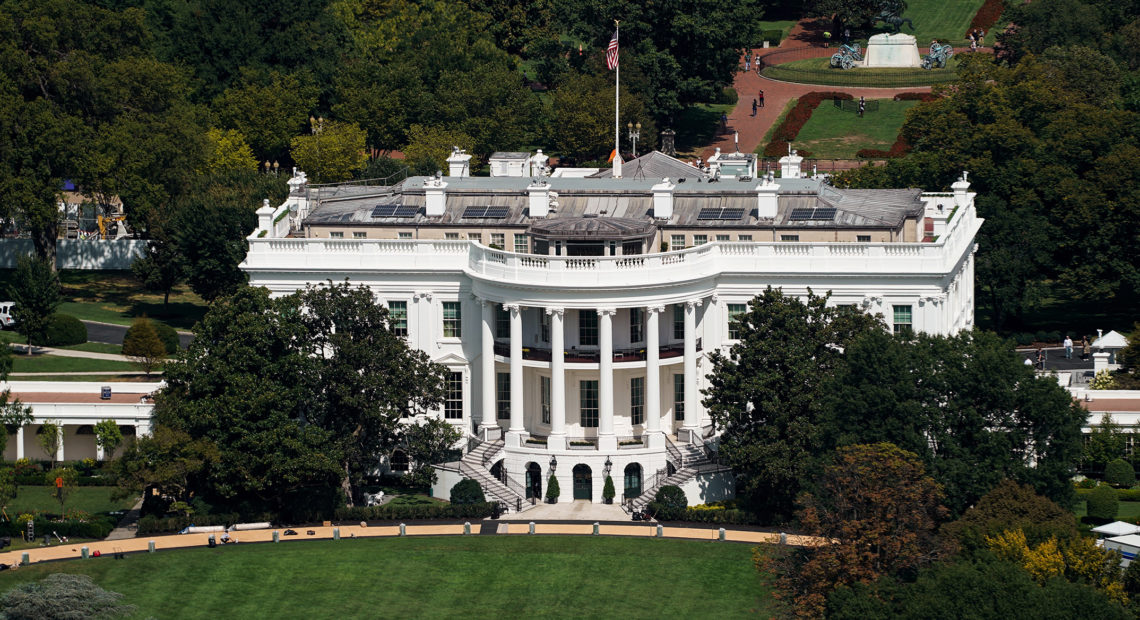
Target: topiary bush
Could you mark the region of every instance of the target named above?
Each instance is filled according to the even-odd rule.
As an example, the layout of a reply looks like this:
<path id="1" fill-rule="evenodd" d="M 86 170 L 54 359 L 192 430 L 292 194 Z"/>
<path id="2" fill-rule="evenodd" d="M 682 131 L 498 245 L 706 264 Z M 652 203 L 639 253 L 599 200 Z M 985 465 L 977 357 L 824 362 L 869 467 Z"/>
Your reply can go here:
<path id="1" fill-rule="evenodd" d="M 79 319 L 71 315 L 59 313 L 55 313 L 49 318 L 45 333 L 44 345 L 49 346 L 69 346 L 87 342 L 87 328 Z"/>
<path id="2" fill-rule="evenodd" d="M 163 343 L 168 355 L 179 352 L 180 343 L 177 331 L 172 327 L 164 323 L 157 321 L 151 321 L 159 338 Z"/>
<path id="3" fill-rule="evenodd" d="M 556 503 L 560 495 L 560 487 L 557 478 L 552 474 L 549 478 L 547 486 L 546 498 L 549 503 Z"/>
<path id="4" fill-rule="evenodd" d="M 1087 503 L 1087 514 L 1089 518 L 1104 521 L 1111 521 L 1115 519 L 1117 515 L 1119 507 L 1119 500 L 1117 494 L 1110 486 L 1102 485 L 1093 490 L 1088 496 Z"/>
<path id="5" fill-rule="evenodd" d="M 605 478 L 603 489 L 603 498 L 606 504 L 611 504 L 616 494 L 614 484 L 611 476 L 607 475 Z"/>
<path id="6" fill-rule="evenodd" d="M 458 505 L 481 503 L 486 501 L 482 488 L 477 481 L 470 479 L 464 479 L 454 485 L 450 492 L 450 501 L 454 504 L 460 504 Z"/>
<path id="7" fill-rule="evenodd" d="M 683 517 L 688 506 L 687 498 L 683 490 L 675 485 L 664 485 L 656 492 L 654 501 L 648 507 L 650 512 L 659 520 L 677 520 Z"/>
<path id="8" fill-rule="evenodd" d="M 1135 471 L 1131 464 L 1124 460 L 1119 458 L 1107 463 L 1105 470 L 1105 481 L 1112 485 L 1119 487 L 1131 487 L 1136 481 Z"/>

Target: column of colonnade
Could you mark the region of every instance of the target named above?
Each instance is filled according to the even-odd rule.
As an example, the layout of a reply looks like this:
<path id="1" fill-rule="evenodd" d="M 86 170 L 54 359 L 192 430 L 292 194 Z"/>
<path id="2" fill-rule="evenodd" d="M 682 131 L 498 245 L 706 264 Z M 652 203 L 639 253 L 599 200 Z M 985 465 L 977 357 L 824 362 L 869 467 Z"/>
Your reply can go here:
<path id="1" fill-rule="evenodd" d="M 646 314 L 645 336 L 646 348 L 645 414 L 646 446 L 652 448 L 663 447 L 665 433 L 662 427 L 660 340 L 660 318 L 666 308 L 661 305 L 644 307 Z M 550 431 L 546 447 L 551 450 L 566 449 L 566 386 L 564 322 L 565 308 L 546 306 L 543 310 L 550 317 L 551 373 Z M 599 308 L 599 324 L 598 441 L 600 450 L 617 450 L 614 420 L 613 318 L 616 314 L 616 308 Z M 506 439 L 509 446 L 520 446 L 525 440 L 525 386 L 523 378 L 522 327 L 523 308 L 517 304 L 503 304 L 510 314 L 509 368 L 510 372 L 510 413 Z M 495 303 L 483 299 L 481 321 L 482 385 L 480 431 L 484 439 L 495 437 L 499 427 L 496 417 L 497 391 L 494 345 Z M 702 300 L 684 302 L 684 416 L 682 428 L 687 433 L 699 433 L 697 372 L 696 313 Z"/>

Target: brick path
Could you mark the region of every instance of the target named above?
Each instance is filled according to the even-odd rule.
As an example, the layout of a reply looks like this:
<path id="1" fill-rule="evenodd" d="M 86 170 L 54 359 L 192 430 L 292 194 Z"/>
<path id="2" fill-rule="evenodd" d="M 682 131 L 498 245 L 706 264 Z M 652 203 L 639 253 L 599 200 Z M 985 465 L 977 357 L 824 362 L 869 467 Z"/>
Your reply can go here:
<path id="1" fill-rule="evenodd" d="M 753 152 L 759 145 L 770 127 L 774 124 L 788 101 L 813 91 L 833 91 L 849 93 L 856 98 L 861 96 L 871 99 L 891 98 L 900 92 L 929 92 L 932 87 L 890 88 L 859 88 L 806 84 L 798 84 L 772 80 L 758 75 L 755 70 L 743 71 L 744 60 L 741 56 L 739 71 L 733 84 L 738 94 L 738 104 L 728 116 L 728 133 L 717 136 L 713 143 L 704 148 L 700 155 L 706 160 L 719 147 L 724 152 L 735 151 L 733 131 L 738 131 L 741 152 Z M 794 27 L 778 48 L 782 51 L 793 49 L 814 49 L 813 56 L 829 56 L 835 52 L 835 48 L 825 48 L 813 43 L 810 29 L 805 29 L 805 24 L 810 25 L 810 20 L 804 20 Z M 765 107 L 758 109 L 756 117 L 752 116 L 751 103 L 761 89 L 765 92 Z M 753 56 L 762 55 L 772 50 L 753 49 Z M 853 160 L 852 168 L 864 164 L 864 160 Z M 959 48 L 954 53 L 968 52 L 968 48 Z"/>

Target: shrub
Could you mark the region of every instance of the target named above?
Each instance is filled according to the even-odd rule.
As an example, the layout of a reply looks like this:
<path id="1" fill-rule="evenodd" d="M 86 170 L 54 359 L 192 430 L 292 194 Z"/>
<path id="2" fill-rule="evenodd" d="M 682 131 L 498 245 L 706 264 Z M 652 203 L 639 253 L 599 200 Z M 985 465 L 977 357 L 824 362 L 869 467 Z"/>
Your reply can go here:
<path id="1" fill-rule="evenodd" d="M 1089 383 L 1089 389 L 1094 390 L 1111 390 L 1116 388 L 1116 382 L 1112 373 L 1107 369 L 1099 370 L 1094 377 Z"/>
<path id="2" fill-rule="evenodd" d="M 764 157 L 782 157 L 787 154 L 789 143 L 794 140 L 802 128 L 811 117 L 814 110 L 825 100 L 832 100 L 837 99 L 850 100 L 854 97 L 848 93 L 824 91 L 813 91 L 799 97 L 795 106 L 790 110 L 781 123 L 773 132 L 769 144 L 764 147 Z M 800 151 L 799 156 L 808 157 L 812 154 L 807 151 Z"/>
<path id="3" fill-rule="evenodd" d="M 560 487 L 557 478 L 552 474 L 549 478 L 547 486 L 546 497 L 547 500 L 553 502 L 559 498 L 560 494 Z"/>
<path id="4" fill-rule="evenodd" d="M 341 508 L 334 512 L 335 519 L 354 522 L 363 521 L 386 521 L 424 519 L 460 519 L 483 518 L 491 516 L 498 507 L 498 502 L 483 502 L 464 504 L 444 504 L 432 502 L 428 503 L 402 504 L 393 502 L 382 506 L 366 507 Z"/>
<path id="5" fill-rule="evenodd" d="M 961 547 L 968 551 L 984 549 L 986 536 L 998 536 L 1002 531 L 1022 530 L 1030 544 L 1039 544 L 1052 538 L 1065 541 L 1078 535 L 1077 524 L 1073 514 L 1047 498 L 1037 494 L 1033 488 L 1007 479 L 1001 482 L 983 496 L 957 520 L 943 526 L 942 533 L 958 542 Z"/>
<path id="6" fill-rule="evenodd" d="M 910 145 L 906 142 L 901 133 L 900 133 L 890 149 L 886 151 L 879 149 L 859 149 L 855 155 L 859 158 L 874 158 L 878 159 L 900 157 L 906 155 L 910 149 Z"/>
<path id="7" fill-rule="evenodd" d="M 603 498 L 608 504 L 612 501 L 616 494 L 614 484 L 611 476 L 607 475 L 605 478 L 603 489 Z"/>
<path id="8" fill-rule="evenodd" d="M 659 519 L 664 520 L 678 520 L 684 517 L 688 504 L 687 499 L 682 489 L 675 485 L 666 485 L 657 490 L 653 503 L 652 501 L 649 506 L 649 512 Z"/>
<path id="9" fill-rule="evenodd" d="M 906 92 L 897 94 L 893 98 L 894 101 L 906 101 L 911 100 L 925 102 L 935 101 L 939 97 L 929 92 Z"/>
<path id="10" fill-rule="evenodd" d="M 454 485 L 450 492 L 450 501 L 454 504 L 459 505 L 481 503 L 486 501 L 482 488 L 477 481 L 470 479 L 464 479 Z"/>
<path id="11" fill-rule="evenodd" d="M 1129 487 L 1136 483 L 1136 477 L 1134 469 L 1127 461 L 1119 458 L 1108 463 L 1105 469 L 1105 481 L 1112 485 L 1119 487 Z"/>
<path id="12" fill-rule="evenodd" d="M 71 315 L 59 313 L 55 313 L 49 318 L 45 333 L 44 345 L 49 346 L 69 346 L 87 342 L 87 328 L 79 319 Z"/>
<path id="13" fill-rule="evenodd" d="M 783 37 L 783 31 L 780 29 L 769 29 L 761 31 L 760 39 L 761 43 L 756 47 L 762 47 L 762 42 L 768 40 L 770 47 L 777 47 L 782 39 Z"/>
<path id="14" fill-rule="evenodd" d="M 47 575 L 40 581 L 20 584 L 5 592 L 0 599 L 0 612 L 6 618 L 104 618 L 125 617 L 135 612 L 135 606 L 121 604 L 122 594 L 105 590 L 95 584 L 90 576 L 61 573 Z"/>
<path id="15" fill-rule="evenodd" d="M 180 343 L 178 333 L 174 328 L 164 323 L 157 321 L 152 321 L 153 326 L 159 338 L 162 342 L 169 356 L 178 352 L 180 347 Z"/>
<path id="16" fill-rule="evenodd" d="M 716 103 L 721 104 L 735 105 L 738 101 L 739 96 L 735 88 L 723 88 L 717 98 Z"/>
<path id="17" fill-rule="evenodd" d="M 1110 487 L 1106 485 L 1102 485 L 1093 490 L 1088 496 L 1087 503 L 1087 513 L 1089 518 L 1106 521 L 1111 521 L 1115 519 L 1119 508 L 1119 500 L 1116 492 Z"/>
<path id="18" fill-rule="evenodd" d="M 1076 487 L 1079 489 L 1092 489 L 1099 485 L 1096 480 L 1091 478 L 1084 478 L 1076 483 Z"/>
<path id="19" fill-rule="evenodd" d="M 1023 346 L 1027 346 L 1033 344 L 1034 340 L 1033 334 L 1025 332 L 1018 332 L 1014 337 L 1016 344 Z"/>
<path id="20" fill-rule="evenodd" d="M 1048 341 L 1049 333 L 1043 330 L 1035 332 L 1034 336 L 1036 342 L 1044 343 Z"/>

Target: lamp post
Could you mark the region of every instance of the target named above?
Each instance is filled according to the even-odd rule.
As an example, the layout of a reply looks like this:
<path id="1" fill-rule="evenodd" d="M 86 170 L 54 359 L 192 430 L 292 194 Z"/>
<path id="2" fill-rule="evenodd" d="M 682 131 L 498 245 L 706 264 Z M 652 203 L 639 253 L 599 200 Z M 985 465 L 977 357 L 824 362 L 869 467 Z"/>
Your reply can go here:
<path id="1" fill-rule="evenodd" d="M 631 122 L 627 123 L 628 135 L 632 143 L 632 149 L 633 157 L 637 158 L 637 142 L 640 136 L 640 130 L 642 126 L 640 122 L 636 123 Z"/>
<path id="2" fill-rule="evenodd" d="M 278 171 L 279 167 L 279 162 L 275 160 L 272 165 L 274 175 L 277 176 Z"/>
<path id="3" fill-rule="evenodd" d="M 556 456 L 552 456 L 549 466 L 550 472 L 552 474 L 556 473 L 555 472 L 557 467 L 557 463 Z"/>
<path id="4" fill-rule="evenodd" d="M 612 461 L 608 455 L 604 464 L 604 472 L 606 476 L 610 475 L 612 467 Z"/>

